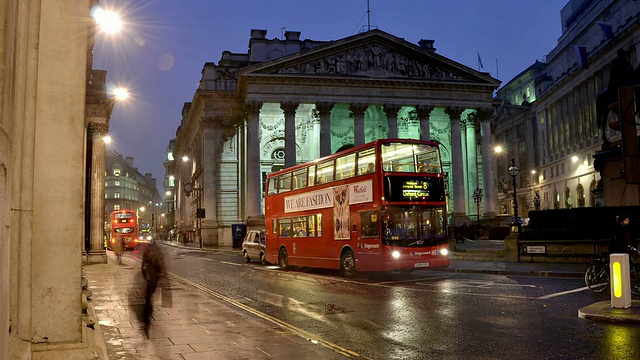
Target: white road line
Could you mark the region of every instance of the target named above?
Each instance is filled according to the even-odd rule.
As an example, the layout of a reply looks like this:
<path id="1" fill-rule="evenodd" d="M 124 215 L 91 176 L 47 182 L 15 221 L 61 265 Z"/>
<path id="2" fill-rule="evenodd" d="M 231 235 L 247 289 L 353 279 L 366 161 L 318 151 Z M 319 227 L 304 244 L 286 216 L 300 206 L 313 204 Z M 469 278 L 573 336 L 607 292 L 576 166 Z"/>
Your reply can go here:
<path id="1" fill-rule="evenodd" d="M 411 279 L 392 281 L 387 281 L 383 282 L 371 283 L 371 285 L 389 285 L 397 283 L 417 282 L 418 281 L 432 281 L 446 279 L 450 279 L 450 277 L 446 277 L 442 276 L 442 277 L 423 278 L 417 279 Z"/>
<path id="2" fill-rule="evenodd" d="M 215 261 L 213 259 L 205 258 L 201 257 L 196 258 L 198 259 L 210 261 Z"/>
<path id="3" fill-rule="evenodd" d="M 224 261 L 220 261 L 220 263 L 222 263 L 230 265 L 238 266 L 242 266 L 242 264 L 233 263 Z"/>
<path id="4" fill-rule="evenodd" d="M 579 288 L 556 293 L 550 294 L 536 298 L 539 299 L 544 300 L 549 299 L 551 298 L 565 295 L 579 292 L 583 291 L 588 290 L 588 287 L 581 287 L 583 288 Z"/>

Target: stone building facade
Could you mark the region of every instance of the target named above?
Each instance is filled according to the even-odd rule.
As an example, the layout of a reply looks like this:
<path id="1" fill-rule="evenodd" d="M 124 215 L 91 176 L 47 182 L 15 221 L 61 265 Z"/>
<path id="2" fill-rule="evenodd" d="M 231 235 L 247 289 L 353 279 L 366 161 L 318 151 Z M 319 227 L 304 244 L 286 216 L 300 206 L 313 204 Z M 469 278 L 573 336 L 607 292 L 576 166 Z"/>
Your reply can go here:
<path id="1" fill-rule="evenodd" d="M 448 175 L 449 207 L 454 226 L 468 220 L 476 211 L 471 195 L 476 187 L 485 188 L 485 200 L 482 207 L 483 216 L 495 216 L 495 180 L 492 150 L 491 122 L 496 105 L 492 94 L 500 84 L 496 79 L 437 54 L 431 40 L 422 40 L 416 45 L 379 30 L 372 30 L 332 42 L 300 40 L 300 32 L 286 31 L 284 40 L 266 38 L 265 30 L 252 30 L 248 53 L 240 54 L 224 51 L 218 64 L 205 63 L 201 81 L 192 101 L 184 105 L 173 152 L 175 160 L 169 175 L 174 177 L 176 229 L 193 239 L 208 244 L 231 245 L 230 226 L 236 222 L 259 227 L 265 222 L 262 201 L 264 181 L 267 173 L 334 153 L 339 150 L 381 138 L 433 139 L 441 144 L 444 168 Z M 197 217 L 198 209 L 204 209 L 204 218 Z"/>
<path id="2" fill-rule="evenodd" d="M 49 1 L 10 0 L 0 2 L 0 84 L 3 90 L 0 100 L 0 330 L 0 359 L 77 359 L 104 358 L 104 354 L 95 343 L 92 317 L 87 304 L 86 281 L 82 276 L 83 261 L 106 261 L 103 239 L 104 178 L 104 143 L 101 138 L 108 132 L 108 123 L 114 103 L 106 94 L 104 83 L 106 72 L 92 69 L 94 22 L 90 15 L 91 8 L 98 4 L 98 0 L 63 0 Z"/>
<path id="3" fill-rule="evenodd" d="M 156 179 L 152 177 L 152 173 L 141 174 L 135 166 L 133 157 L 126 157 L 114 151 L 106 151 L 105 158 L 105 188 L 104 195 L 105 201 L 104 214 L 110 214 L 112 211 L 128 209 L 137 211 L 140 226 L 153 230 L 157 230 L 160 235 L 160 226 L 165 222 L 161 218 L 161 214 L 164 213 L 164 205 L 161 197 L 157 189 Z"/>
<path id="4" fill-rule="evenodd" d="M 594 156 L 602 150 L 601 132 L 596 121 L 596 97 L 607 86 L 611 62 L 620 48 L 627 52 L 627 58 L 634 67 L 638 66 L 640 42 L 640 4 L 635 1 L 613 0 L 596 1 L 588 0 L 572 0 L 567 3 L 560 13 L 563 32 L 557 44 L 547 56 L 545 65 L 532 67 L 530 72 L 523 72 L 504 86 L 498 93 L 498 97 L 506 104 L 499 109 L 496 119 L 496 143 L 506 144 L 508 158 L 513 157 L 522 170 L 518 180 L 517 196 L 520 213 L 526 215 L 527 211 L 535 208 L 535 197 L 540 196 L 540 209 L 563 209 L 596 206 L 637 205 L 637 185 L 627 184 L 621 179 L 604 179 L 611 184 L 610 192 L 615 191 L 620 196 L 610 196 L 607 202 L 600 187 L 602 179 L 594 165 Z M 512 97 L 523 87 L 535 87 L 535 100 L 523 105 L 522 100 Z M 613 142 L 620 139 L 620 133 L 605 127 L 606 136 Z M 500 200 L 512 207 L 512 201 L 508 194 Z M 507 167 L 506 163 L 501 163 L 498 170 L 499 176 Z M 617 115 L 610 112 L 608 121 L 614 121 Z M 580 58 L 578 50 L 584 48 L 585 57 Z"/>

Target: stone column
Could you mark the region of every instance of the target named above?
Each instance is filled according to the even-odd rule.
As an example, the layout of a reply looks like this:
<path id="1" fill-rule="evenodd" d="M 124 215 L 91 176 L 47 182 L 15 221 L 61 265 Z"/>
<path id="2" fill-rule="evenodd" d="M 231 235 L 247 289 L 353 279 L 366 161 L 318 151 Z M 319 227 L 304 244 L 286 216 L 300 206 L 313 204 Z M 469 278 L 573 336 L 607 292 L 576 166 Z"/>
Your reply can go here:
<path id="1" fill-rule="evenodd" d="M 495 207 L 497 196 L 497 176 L 495 170 L 495 161 L 496 159 L 493 152 L 492 140 L 493 136 L 491 128 L 491 121 L 494 115 L 494 108 L 483 108 L 477 109 L 477 113 L 480 119 L 481 123 L 482 136 L 481 140 L 482 158 L 483 184 L 483 190 L 484 216 L 490 218 L 495 217 L 496 213 Z"/>
<path id="2" fill-rule="evenodd" d="M 434 108 L 434 106 L 428 105 L 419 105 L 415 107 L 415 108 L 419 118 L 420 128 L 420 140 L 430 140 L 430 130 L 429 117 L 431 112 Z"/>
<path id="3" fill-rule="evenodd" d="M 251 101 L 246 103 L 246 109 L 248 113 L 247 126 L 247 162 L 246 166 L 247 172 L 247 189 L 261 189 L 260 154 L 260 148 L 259 117 L 262 106 L 262 102 Z M 247 218 L 247 225 L 259 225 L 264 223 L 264 218 L 261 207 L 261 191 L 246 191 Z"/>
<path id="4" fill-rule="evenodd" d="M 318 112 L 320 120 L 320 158 L 331 154 L 331 143 L 330 120 L 331 112 L 335 104 L 327 102 L 320 102 L 316 104 L 316 109 Z"/>
<path id="5" fill-rule="evenodd" d="M 217 206 L 218 190 L 217 186 L 220 173 L 219 169 L 222 150 L 224 146 L 225 140 L 236 134 L 233 130 L 228 136 L 225 132 L 229 124 L 238 122 L 228 118 L 209 116 L 203 116 L 201 120 L 202 132 L 202 150 L 203 154 L 202 163 L 202 173 L 200 176 L 200 186 L 202 189 L 198 195 L 200 196 L 200 202 L 199 207 L 204 208 L 206 217 L 199 220 L 202 244 L 212 246 L 220 245 L 218 235 L 218 229 L 219 225 L 218 220 Z M 242 207 L 239 203 L 238 207 Z M 243 213 L 239 210 L 239 214 Z"/>
<path id="6" fill-rule="evenodd" d="M 447 107 L 444 111 L 449 115 L 451 123 L 452 150 L 453 193 L 453 223 L 450 225 L 457 226 L 462 225 L 462 221 L 466 221 L 465 199 L 464 178 L 463 158 L 462 150 L 460 117 L 465 108 L 460 107 Z"/>
<path id="7" fill-rule="evenodd" d="M 398 138 L 398 133 L 397 118 L 398 112 L 402 107 L 401 105 L 393 104 L 387 104 L 382 107 L 386 114 L 388 123 L 388 138 Z"/>
<path id="8" fill-rule="evenodd" d="M 90 247 L 87 253 L 87 263 L 107 263 L 107 255 L 104 246 L 105 182 L 105 144 L 103 138 L 108 132 L 108 124 L 96 123 L 89 123 L 88 130 L 89 139 L 92 143 L 91 164 L 90 212 L 90 227 L 89 231 Z"/>
<path id="9" fill-rule="evenodd" d="M 364 114 L 368 107 L 368 104 L 360 103 L 350 103 L 349 110 L 354 114 L 354 146 L 361 145 L 365 143 L 364 116 Z"/>
<path id="10" fill-rule="evenodd" d="M 469 214 L 477 211 L 474 199 L 471 195 L 479 185 L 478 170 L 476 135 L 475 122 L 473 119 L 469 119 L 466 123 L 466 151 L 467 167 L 466 172 L 467 188 L 469 196 L 466 197 L 467 201 L 466 206 L 470 208 Z M 472 212 L 471 209 L 475 209 Z"/>
<path id="11" fill-rule="evenodd" d="M 296 139 L 295 126 L 296 128 L 295 119 L 296 111 L 300 103 L 294 102 L 283 102 L 279 105 L 284 112 L 285 120 L 285 168 L 287 168 L 296 165 L 297 162 L 296 157 Z"/>

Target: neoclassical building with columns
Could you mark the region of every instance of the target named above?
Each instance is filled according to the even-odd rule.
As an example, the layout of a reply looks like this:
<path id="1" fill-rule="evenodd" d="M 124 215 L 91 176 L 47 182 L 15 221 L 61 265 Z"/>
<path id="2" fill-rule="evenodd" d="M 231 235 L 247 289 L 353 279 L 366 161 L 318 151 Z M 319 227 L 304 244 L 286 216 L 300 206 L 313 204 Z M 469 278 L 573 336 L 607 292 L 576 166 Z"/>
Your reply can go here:
<path id="1" fill-rule="evenodd" d="M 266 175 L 271 172 L 381 138 L 407 138 L 432 140 L 440 143 L 447 179 L 449 211 L 454 226 L 476 218 L 477 212 L 472 196 L 476 187 L 484 190 L 480 217 L 495 217 L 496 189 L 497 179 L 493 162 L 491 124 L 496 106 L 493 94 L 500 82 L 487 73 L 479 72 L 436 53 L 433 40 L 420 40 L 417 45 L 377 29 L 333 41 L 300 40 L 300 32 L 286 31 L 283 39 L 266 39 L 266 30 L 252 30 L 248 53 L 223 52 L 220 62 L 204 64 L 200 84 L 191 102 L 184 105 L 173 149 L 174 162 L 164 182 L 174 196 L 176 229 L 195 241 L 215 245 L 231 245 L 231 224 L 243 223 L 251 227 L 265 224 L 262 197 Z"/>

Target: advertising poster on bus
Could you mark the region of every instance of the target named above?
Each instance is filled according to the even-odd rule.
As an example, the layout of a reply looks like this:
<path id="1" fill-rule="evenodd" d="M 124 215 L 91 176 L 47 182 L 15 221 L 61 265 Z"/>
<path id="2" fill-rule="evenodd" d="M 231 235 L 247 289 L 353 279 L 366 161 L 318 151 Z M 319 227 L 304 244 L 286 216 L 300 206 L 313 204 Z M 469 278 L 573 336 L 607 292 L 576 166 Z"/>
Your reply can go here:
<path id="1" fill-rule="evenodd" d="M 334 219 L 335 221 L 334 236 L 336 240 L 346 240 L 350 239 L 349 226 L 350 216 L 350 212 L 348 198 L 348 185 L 334 187 Z"/>

